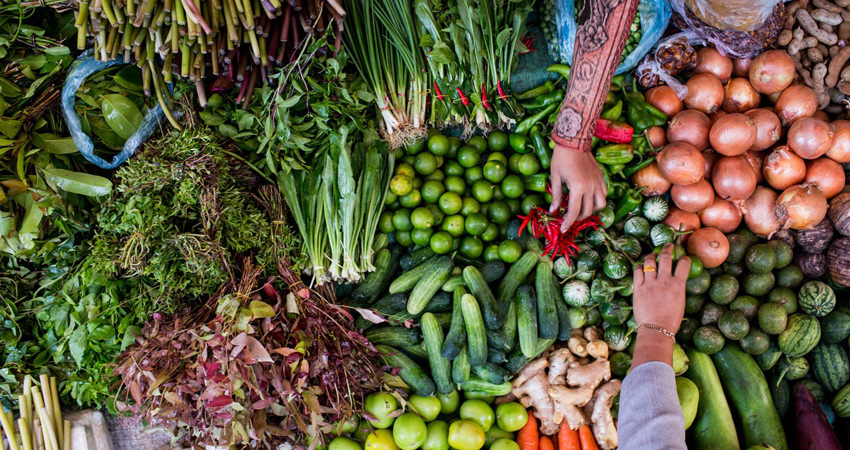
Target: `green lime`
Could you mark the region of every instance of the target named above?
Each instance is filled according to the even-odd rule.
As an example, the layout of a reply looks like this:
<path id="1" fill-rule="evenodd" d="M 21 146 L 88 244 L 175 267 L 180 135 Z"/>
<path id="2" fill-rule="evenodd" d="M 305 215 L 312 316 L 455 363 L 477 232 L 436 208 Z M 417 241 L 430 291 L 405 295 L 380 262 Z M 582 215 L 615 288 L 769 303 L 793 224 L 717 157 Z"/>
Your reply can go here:
<path id="1" fill-rule="evenodd" d="M 489 224 L 488 219 L 482 214 L 478 213 L 474 213 L 467 216 L 465 223 L 465 228 L 467 233 L 473 236 L 479 236 L 483 234 L 487 228 Z"/>
<path id="2" fill-rule="evenodd" d="M 479 153 L 484 152 L 488 146 L 487 139 L 482 136 L 474 136 L 467 140 L 467 145 L 473 147 L 477 149 Z"/>
<path id="3" fill-rule="evenodd" d="M 510 175 L 505 177 L 501 185 L 502 190 L 505 196 L 509 198 L 518 198 L 522 196 L 524 189 L 524 183 L 521 177 L 517 175 Z"/>
<path id="4" fill-rule="evenodd" d="M 511 213 L 510 208 L 505 202 L 501 201 L 497 201 L 490 204 L 490 207 L 488 213 L 489 218 L 492 222 L 500 225 L 509 221 L 511 217 Z"/>
<path id="5" fill-rule="evenodd" d="M 433 228 L 426 228 L 424 229 L 415 229 L 410 232 L 411 239 L 414 244 L 421 246 L 425 246 L 429 245 L 430 239 L 434 232 Z"/>
<path id="6" fill-rule="evenodd" d="M 451 251 L 452 245 L 452 236 L 448 232 L 442 231 L 434 233 L 431 237 L 430 242 L 430 246 L 433 251 L 438 254 L 445 254 Z"/>
<path id="7" fill-rule="evenodd" d="M 423 179 L 418 177 L 417 177 L 413 179 L 412 183 L 412 187 L 416 189 L 421 189 L 421 188 L 423 184 Z"/>
<path id="8" fill-rule="evenodd" d="M 502 131 L 493 131 L 488 137 L 488 146 L 491 151 L 502 151 L 506 149 L 508 145 L 508 137 L 506 133 Z"/>
<path id="9" fill-rule="evenodd" d="M 429 228 L 433 226 L 433 216 L 427 208 L 423 207 L 414 209 L 410 216 L 410 220 L 412 224 L 415 229 L 425 229 Z"/>
<path id="10" fill-rule="evenodd" d="M 430 137 L 427 142 L 427 146 L 430 152 L 436 155 L 445 155 L 449 152 L 450 148 L 450 142 L 448 137 L 440 134 L 437 134 Z"/>
<path id="11" fill-rule="evenodd" d="M 540 195 L 536 194 L 532 194 L 524 197 L 521 203 L 521 209 L 522 213 L 528 215 L 533 207 L 544 205 L 544 199 Z"/>
<path id="12" fill-rule="evenodd" d="M 440 208 L 444 214 L 448 215 L 452 215 L 456 214 L 461 211 L 462 205 L 462 201 L 461 197 L 457 193 L 451 192 L 446 192 L 441 196 L 439 200 L 439 204 Z"/>
<path id="13" fill-rule="evenodd" d="M 482 253 L 484 248 L 484 244 L 478 237 L 472 236 L 464 236 L 461 241 L 459 250 L 460 254 L 470 259 L 476 259 L 480 257 Z"/>
<path id="14" fill-rule="evenodd" d="M 541 167 L 538 157 L 534 153 L 523 154 L 518 163 L 518 169 L 519 173 L 523 175 L 528 176 L 538 173 L 540 171 Z"/>
<path id="15" fill-rule="evenodd" d="M 446 159 L 444 156 L 439 155 L 437 156 L 436 157 L 437 165 L 438 167 L 442 167 Z"/>
<path id="16" fill-rule="evenodd" d="M 462 201 L 463 202 L 462 207 L 460 213 L 465 216 L 469 216 L 471 214 L 478 213 L 481 207 L 480 203 L 472 197 L 464 197 Z"/>
<path id="17" fill-rule="evenodd" d="M 391 233 L 395 231 L 395 228 L 393 224 L 393 212 L 385 211 L 380 214 L 378 225 L 379 230 L 383 233 Z"/>
<path id="18" fill-rule="evenodd" d="M 483 172 L 481 167 L 475 166 L 476 167 L 467 168 L 464 173 L 464 177 L 466 182 L 470 184 L 483 179 Z"/>
<path id="19" fill-rule="evenodd" d="M 463 234 L 464 230 L 464 217 L 460 215 L 453 215 L 445 218 L 442 223 L 442 229 L 447 232 L 454 237 L 458 237 Z"/>
<path id="20" fill-rule="evenodd" d="M 503 201 L 510 207 L 510 212 L 511 216 L 518 216 L 521 212 L 521 201 L 516 198 L 510 198 Z"/>
<path id="21" fill-rule="evenodd" d="M 503 200 L 506 198 L 504 193 L 500 185 L 496 184 L 493 189 L 493 200 L 498 201 Z"/>
<path id="22" fill-rule="evenodd" d="M 421 139 L 417 139 L 417 140 L 405 146 L 405 150 L 407 154 L 411 155 L 415 155 L 421 152 L 425 147 L 425 141 Z"/>
<path id="23" fill-rule="evenodd" d="M 493 183 L 498 183 L 502 181 L 505 177 L 507 173 L 507 165 L 499 161 L 494 160 L 486 163 L 483 168 L 483 175 L 485 179 Z"/>
<path id="24" fill-rule="evenodd" d="M 391 179 L 390 188 L 391 192 L 398 196 L 403 196 L 408 194 L 413 188 L 413 184 L 411 178 L 403 175 L 396 175 Z"/>
<path id="25" fill-rule="evenodd" d="M 498 225 L 491 223 L 490 222 L 484 232 L 481 236 L 482 240 L 486 242 L 492 242 L 498 238 L 500 234 L 500 230 Z M 495 250 L 498 251 L 498 246 Z M 497 255 L 498 258 L 498 252 Z"/>
<path id="26" fill-rule="evenodd" d="M 424 179 L 426 181 L 438 181 L 442 182 L 445 178 L 445 176 L 444 172 L 438 169 L 429 175 L 425 176 Z"/>
<path id="27" fill-rule="evenodd" d="M 497 152 L 493 152 L 488 155 L 488 156 L 486 160 L 488 162 L 493 161 L 497 161 L 502 162 L 506 167 L 508 163 L 508 159 L 503 153 Z"/>
<path id="28" fill-rule="evenodd" d="M 405 163 L 411 167 L 413 167 L 416 158 L 415 155 L 411 155 L 410 154 L 406 155 L 401 158 L 401 162 Z"/>
<path id="29" fill-rule="evenodd" d="M 420 203 L 422 199 L 421 191 L 417 189 L 412 189 L 408 194 L 400 197 L 398 199 L 401 206 L 407 208 L 413 208 L 417 207 Z"/>
<path id="30" fill-rule="evenodd" d="M 458 153 L 457 159 L 459 163 L 463 166 L 468 168 L 477 165 L 479 161 L 480 157 L 479 151 L 474 148 L 470 146 L 465 146 L 460 149 Z"/>
<path id="31" fill-rule="evenodd" d="M 517 261 L 520 257 L 522 253 L 522 247 L 519 242 L 512 240 L 504 240 L 499 246 L 498 250 L 499 258 L 503 261 L 507 263 L 513 263 Z"/>
<path id="32" fill-rule="evenodd" d="M 328 446 L 328 450 L 363 450 L 362 446 L 357 442 L 350 438 L 342 436 L 338 436 L 332 440 Z"/>
<path id="33" fill-rule="evenodd" d="M 411 211 L 408 209 L 400 209 L 394 212 L 392 221 L 394 226 L 396 230 L 403 231 L 407 231 L 412 230 L 413 226 L 411 222 Z"/>
<path id="34" fill-rule="evenodd" d="M 430 153 L 421 153 L 417 155 L 416 160 L 414 166 L 417 173 L 424 175 L 429 175 L 436 171 L 438 166 L 436 157 Z"/>
<path id="35" fill-rule="evenodd" d="M 447 176 L 463 176 L 464 174 L 465 168 L 456 161 L 452 160 L 446 162 L 444 171 Z"/>
<path id="36" fill-rule="evenodd" d="M 524 155 L 519 153 L 515 153 L 510 156 L 508 163 L 508 168 L 510 172 L 515 173 L 519 173 L 519 162 Z"/>
<path id="37" fill-rule="evenodd" d="M 483 260 L 486 262 L 496 261 L 500 260 L 499 251 L 499 245 L 492 244 L 486 247 L 483 253 Z"/>
<path id="38" fill-rule="evenodd" d="M 421 194 L 423 199 L 428 203 L 437 203 L 445 191 L 446 190 L 444 186 L 441 182 L 434 180 L 429 180 L 424 183 L 421 190 Z"/>
<path id="39" fill-rule="evenodd" d="M 394 202 L 398 199 L 397 195 L 390 191 L 391 192 L 387 192 L 385 200 L 385 204 L 389 204 Z"/>
<path id="40" fill-rule="evenodd" d="M 436 204 L 430 204 L 426 206 L 432 214 L 432 215 L 434 219 L 434 225 L 439 224 L 443 221 L 444 215 L 440 209 Z"/>
<path id="41" fill-rule="evenodd" d="M 703 263 L 699 257 L 695 255 L 690 255 L 691 263 L 689 271 L 688 279 L 693 279 L 699 277 L 702 273 L 704 269 Z"/>
<path id="42" fill-rule="evenodd" d="M 493 197 L 494 185 L 487 181 L 483 180 L 480 180 L 473 183 L 472 188 L 472 196 L 480 202 L 485 203 L 490 201 Z"/>
<path id="43" fill-rule="evenodd" d="M 400 208 L 401 206 L 397 200 L 396 200 L 392 202 L 389 202 L 385 205 L 387 210 L 388 208 L 390 211 L 394 211 Z M 393 195 L 395 194 L 389 193 Z"/>
<path id="44" fill-rule="evenodd" d="M 395 234 L 396 240 L 400 246 L 409 247 L 414 246 L 414 242 L 412 240 L 412 235 L 410 231 L 396 231 Z"/>
<path id="45" fill-rule="evenodd" d="M 508 234 L 507 232 L 510 221 L 505 223 L 500 225 L 498 225 L 499 229 L 499 236 L 503 239 L 507 239 Z"/>
<path id="46" fill-rule="evenodd" d="M 484 203 L 480 205 L 479 211 L 480 213 L 486 216 L 488 216 L 489 210 L 489 203 Z"/>
<path id="47" fill-rule="evenodd" d="M 463 142 L 459 138 L 455 137 L 449 137 L 450 145 L 448 153 L 444 155 L 451 159 L 456 159 L 459 149 L 463 146 Z"/>
<path id="48" fill-rule="evenodd" d="M 466 184 L 462 177 L 458 176 L 449 176 L 443 181 L 447 191 L 450 192 L 455 193 L 459 195 L 463 195 L 466 189 Z"/>
<path id="49" fill-rule="evenodd" d="M 395 172 L 396 175 L 401 175 L 406 176 L 412 179 L 415 177 L 415 171 L 412 165 L 405 163 L 401 163 L 396 167 Z"/>

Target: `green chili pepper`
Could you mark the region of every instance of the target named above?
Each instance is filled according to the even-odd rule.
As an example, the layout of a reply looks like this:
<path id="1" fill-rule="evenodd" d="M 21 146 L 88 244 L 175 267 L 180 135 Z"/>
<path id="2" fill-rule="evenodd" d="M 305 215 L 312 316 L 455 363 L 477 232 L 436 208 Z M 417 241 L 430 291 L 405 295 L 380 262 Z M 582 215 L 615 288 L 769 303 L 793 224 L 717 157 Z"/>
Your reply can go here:
<path id="1" fill-rule="evenodd" d="M 547 68 L 547 72 L 557 73 L 566 79 L 569 79 L 570 74 L 571 70 L 570 66 L 563 64 L 553 64 Z"/>
<path id="2" fill-rule="evenodd" d="M 525 119 L 517 125 L 514 133 L 524 136 L 528 134 L 532 127 L 541 121 L 545 117 L 553 113 L 559 106 L 558 102 L 548 106 L 541 111 Z"/>
<path id="3" fill-rule="evenodd" d="M 622 114 L 623 110 L 623 104 L 622 100 L 618 100 L 614 105 L 604 111 L 603 112 L 600 117 L 607 120 L 613 121 L 617 121 Z"/>
<path id="4" fill-rule="evenodd" d="M 548 173 L 539 173 L 524 178 L 525 189 L 530 191 L 543 193 L 547 191 L 547 186 L 549 178 Z"/>
<path id="5" fill-rule="evenodd" d="M 618 198 L 622 198 L 628 188 L 628 183 L 624 182 L 617 181 L 613 181 L 608 189 L 608 193 L 607 198 L 617 199 Z"/>
<path id="6" fill-rule="evenodd" d="M 644 95 L 637 90 L 635 80 L 632 91 L 625 94 L 625 99 L 628 105 L 627 111 L 628 123 L 639 133 L 655 126 L 664 126 L 667 122 L 667 116 L 662 112 L 648 103 L 645 99 Z"/>
<path id="7" fill-rule="evenodd" d="M 644 187 L 638 190 L 632 189 L 627 189 L 624 195 L 622 196 L 615 209 L 615 216 L 614 223 L 617 223 L 626 217 L 639 206 L 642 204 L 642 196 L 640 192 L 646 187 Z"/>
<path id="8" fill-rule="evenodd" d="M 650 144 L 649 144 L 648 140 L 644 134 L 637 134 L 633 136 L 631 143 L 633 147 L 635 152 L 640 155 L 644 155 L 654 150 Z"/>
<path id="9" fill-rule="evenodd" d="M 600 169 L 601 169 L 608 193 L 612 192 L 613 182 L 606 166 L 604 165 L 599 165 Z"/>
<path id="10" fill-rule="evenodd" d="M 625 164 L 615 164 L 609 166 L 609 170 L 610 170 L 612 174 L 621 174 L 622 170 L 625 168 Z"/>
<path id="11" fill-rule="evenodd" d="M 617 96 L 614 92 L 610 91 L 606 94 L 606 99 L 604 105 L 605 107 L 609 107 L 615 103 L 619 100 Z"/>
<path id="12" fill-rule="evenodd" d="M 518 153 L 529 153 L 530 150 L 527 147 L 528 141 L 528 137 L 514 133 L 509 135 L 509 143 L 511 147 Z"/>
<path id="13" fill-rule="evenodd" d="M 624 169 L 623 173 L 624 177 L 629 178 L 637 172 L 651 164 L 655 159 L 655 157 L 647 157 L 642 161 L 636 164 L 630 165 Z"/>
<path id="14" fill-rule="evenodd" d="M 602 147 L 596 150 L 596 158 L 600 163 L 611 166 L 616 165 L 624 165 L 631 161 L 634 157 L 634 151 L 632 145 L 628 144 L 611 144 Z"/>
<path id="15" fill-rule="evenodd" d="M 541 167 L 545 169 L 549 169 L 551 165 L 551 154 L 544 138 L 538 126 L 535 126 L 531 132 L 531 136 L 535 152 L 540 160 Z"/>
<path id="16" fill-rule="evenodd" d="M 620 88 L 622 87 L 624 83 L 626 78 L 625 74 L 621 74 L 613 77 L 611 84 L 616 87 Z"/>
<path id="17" fill-rule="evenodd" d="M 515 95 L 515 98 L 521 101 L 530 99 L 553 92 L 555 89 L 555 84 L 551 81 L 547 80 L 543 85 L 536 87 L 522 93 Z"/>
<path id="18" fill-rule="evenodd" d="M 558 90 L 538 96 L 532 100 L 521 104 L 522 107 L 527 110 L 538 110 L 549 106 L 556 103 L 560 104 L 565 95 L 563 90 Z"/>

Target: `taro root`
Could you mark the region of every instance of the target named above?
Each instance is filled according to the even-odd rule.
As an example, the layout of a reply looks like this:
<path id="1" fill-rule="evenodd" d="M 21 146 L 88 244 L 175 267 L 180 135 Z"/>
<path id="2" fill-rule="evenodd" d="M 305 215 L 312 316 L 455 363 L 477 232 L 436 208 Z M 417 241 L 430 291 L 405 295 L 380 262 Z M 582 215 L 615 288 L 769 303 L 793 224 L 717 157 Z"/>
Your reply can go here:
<path id="1" fill-rule="evenodd" d="M 780 230 L 773 234 L 770 240 L 781 240 L 789 244 L 792 248 L 795 247 L 796 241 L 794 231 L 789 229 L 784 230 Z"/>
<path id="2" fill-rule="evenodd" d="M 850 287 L 850 238 L 845 237 L 841 237 L 832 242 L 827 253 L 827 268 L 833 281 L 843 286 Z"/>
<path id="3" fill-rule="evenodd" d="M 840 194 L 833 198 L 830 204 L 828 215 L 829 218 L 832 222 L 836 231 L 844 236 L 850 236 L 850 193 L 844 193 Z"/>
<path id="4" fill-rule="evenodd" d="M 824 275 L 827 271 L 826 256 L 822 253 L 797 252 L 794 259 L 795 264 L 799 267 L 807 279 L 815 279 Z"/>
<path id="5" fill-rule="evenodd" d="M 827 249 L 834 235 L 834 229 L 832 223 L 829 218 L 825 218 L 811 229 L 796 230 L 796 241 L 799 247 L 806 252 L 811 253 L 820 253 Z"/>

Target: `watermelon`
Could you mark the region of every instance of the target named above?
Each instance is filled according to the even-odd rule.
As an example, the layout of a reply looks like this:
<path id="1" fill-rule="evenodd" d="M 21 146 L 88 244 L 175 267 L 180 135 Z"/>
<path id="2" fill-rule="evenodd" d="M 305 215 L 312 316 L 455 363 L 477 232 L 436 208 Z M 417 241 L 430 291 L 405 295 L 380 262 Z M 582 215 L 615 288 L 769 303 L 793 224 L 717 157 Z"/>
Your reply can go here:
<path id="1" fill-rule="evenodd" d="M 785 330 L 779 335 L 778 344 L 781 351 L 790 357 L 798 357 L 808 354 L 818 343 L 821 336 L 821 332 L 819 322 L 815 317 L 804 314 L 794 314 L 789 317 Z"/>
<path id="2" fill-rule="evenodd" d="M 813 369 L 812 372 L 816 380 L 818 380 L 827 392 L 836 392 L 846 385 L 850 380 L 850 361 L 846 352 L 840 345 L 834 344 L 819 344 L 812 352 Z"/>
<path id="3" fill-rule="evenodd" d="M 850 316 L 841 309 L 837 308 L 829 314 L 819 320 L 821 326 L 822 336 L 821 341 L 827 344 L 836 344 L 847 339 L 850 334 Z"/>
<path id="4" fill-rule="evenodd" d="M 809 281 L 803 285 L 798 293 L 798 303 L 804 313 L 819 317 L 823 317 L 830 313 L 834 308 L 836 304 L 836 297 L 834 291 L 825 283 L 818 281 Z"/>
<path id="5" fill-rule="evenodd" d="M 806 376 L 809 372 L 810 366 L 806 358 L 800 357 L 796 357 L 794 358 L 781 358 L 776 367 L 777 371 L 790 381 L 798 380 Z"/>
<path id="6" fill-rule="evenodd" d="M 841 389 L 834 397 L 832 401 L 831 405 L 834 411 L 837 416 L 845 418 L 850 417 L 850 383 Z"/>

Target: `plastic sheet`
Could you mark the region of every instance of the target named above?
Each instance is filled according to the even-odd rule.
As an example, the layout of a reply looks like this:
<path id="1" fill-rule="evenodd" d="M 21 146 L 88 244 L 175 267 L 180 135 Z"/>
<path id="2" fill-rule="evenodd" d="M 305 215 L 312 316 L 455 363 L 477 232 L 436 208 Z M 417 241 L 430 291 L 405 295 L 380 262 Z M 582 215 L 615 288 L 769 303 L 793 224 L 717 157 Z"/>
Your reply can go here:
<path id="1" fill-rule="evenodd" d="M 143 119 L 138 129 L 125 143 L 120 153 L 114 156 L 111 161 L 104 160 L 94 152 L 94 144 L 89 136 L 83 132 L 81 124 L 74 107 L 76 91 L 80 88 L 88 76 L 113 66 L 125 64 L 122 58 L 105 62 L 97 61 L 91 57 L 92 52 L 89 50 L 80 55 L 69 72 L 62 90 L 61 105 L 63 115 L 75 144 L 81 154 L 90 162 L 103 169 L 114 169 L 131 157 L 139 146 L 151 136 L 159 122 L 164 118 L 164 113 L 160 105 L 153 108 Z"/>
<path id="2" fill-rule="evenodd" d="M 694 31 L 689 30 L 669 36 L 658 43 L 653 52 L 646 57 L 636 69 L 635 75 L 642 87 L 647 88 L 653 87 L 663 83 L 671 87 L 680 99 L 687 97 L 688 88 L 677 80 L 675 76 L 683 71 L 693 68 L 697 62 L 697 53 L 693 45 L 704 45 L 705 41 Z"/>
<path id="3" fill-rule="evenodd" d="M 782 0 L 671 0 L 671 4 L 677 13 L 684 16 L 682 8 L 686 5 L 700 21 L 720 30 L 728 29 L 739 31 L 752 31 L 761 27 L 772 13 L 774 8 Z"/>

